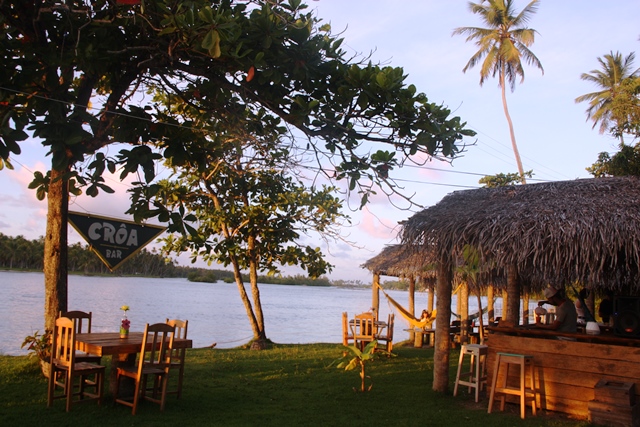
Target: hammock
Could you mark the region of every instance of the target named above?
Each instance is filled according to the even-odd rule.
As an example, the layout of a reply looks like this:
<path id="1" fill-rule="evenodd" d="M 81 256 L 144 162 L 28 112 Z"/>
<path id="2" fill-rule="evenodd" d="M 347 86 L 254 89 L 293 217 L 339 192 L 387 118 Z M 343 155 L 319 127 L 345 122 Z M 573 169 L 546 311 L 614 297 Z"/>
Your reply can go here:
<path id="1" fill-rule="evenodd" d="M 469 314 L 468 317 L 469 320 L 473 320 L 477 319 L 480 315 L 480 311 L 479 311 L 472 314 Z M 488 307 L 486 306 L 482 308 L 482 314 L 486 314 L 488 310 Z M 461 315 L 454 312 L 450 313 L 457 318 L 461 318 Z"/>
<path id="2" fill-rule="evenodd" d="M 388 300 L 398 311 L 400 315 L 407 320 L 409 324 L 413 327 L 422 329 L 423 328 L 435 320 L 436 310 L 432 312 L 429 318 L 424 319 L 416 319 L 412 314 L 396 301 L 386 293 L 382 287 L 378 285 L 379 288 L 383 293 Z"/>

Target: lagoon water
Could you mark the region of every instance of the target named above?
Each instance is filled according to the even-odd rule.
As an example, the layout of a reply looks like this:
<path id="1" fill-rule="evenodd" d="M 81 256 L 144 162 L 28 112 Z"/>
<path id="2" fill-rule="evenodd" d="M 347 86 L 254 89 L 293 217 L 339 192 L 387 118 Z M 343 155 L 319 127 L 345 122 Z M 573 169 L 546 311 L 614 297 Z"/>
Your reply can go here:
<path id="1" fill-rule="evenodd" d="M 252 331 L 235 283 L 194 283 L 182 278 L 98 277 L 69 275 L 68 304 L 70 310 L 92 311 L 93 315 L 92 330 L 96 332 L 116 332 L 123 313 L 118 309 L 123 305 L 130 305 L 130 310 L 127 314 L 133 331 L 142 331 L 145 323 L 164 322 L 166 318 L 189 319 L 189 336 L 196 347 L 205 347 L 217 342 L 217 348 L 231 348 L 246 344 L 252 337 Z M 345 311 L 351 316 L 356 313 L 368 311 L 371 305 L 371 289 L 260 284 L 260 291 L 267 337 L 277 343 L 340 343 L 342 334 L 341 313 Z M 0 329 L 0 355 L 21 355 L 27 352 L 19 347 L 24 337 L 43 329 L 44 295 L 44 277 L 42 273 L 5 272 L 0 272 L 0 317 L 10 324 Z M 393 341 L 408 340 L 407 323 L 397 314 Z M 385 320 L 392 309 L 382 293 L 380 299 L 380 318 Z M 420 312 L 427 304 L 427 293 L 416 293 L 416 312 Z M 408 296 L 407 291 L 387 291 L 399 303 L 406 303 Z M 470 312 L 477 311 L 471 298 Z"/>

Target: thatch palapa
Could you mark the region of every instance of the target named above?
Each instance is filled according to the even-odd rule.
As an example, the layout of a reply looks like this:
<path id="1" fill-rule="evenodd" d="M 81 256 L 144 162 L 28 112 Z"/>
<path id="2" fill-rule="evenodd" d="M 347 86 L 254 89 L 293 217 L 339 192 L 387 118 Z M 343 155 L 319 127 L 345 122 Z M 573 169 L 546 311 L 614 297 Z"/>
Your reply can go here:
<path id="1" fill-rule="evenodd" d="M 424 252 L 412 249 L 405 245 L 388 245 L 376 256 L 366 261 L 361 267 L 367 269 L 373 273 L 387 276 L 398 277 L 415 277 L 419 276 L 423 278 L 434 276 L 433 266 L 429 264 Z"/>
<path id="2" fill-rule="evenodd" d="M 611 177 L 458 191 L 447 195 L 439 203 L 416 214 L 406 221 L 401 234 L 403 244 L 412 249 L 428 247 L 424 255 L 429 261 L 458 258 L 467 244 L 480 251 L 483 264 L 502 269 L 515 265 L 523 283 L 529 283 L 533 290 L 542 290 L 547 284 L 562 285 L 578 281 L 588 287 L 602 287 L 626 293 L 637 293 L 640 286 L 639 268 L 640 256 L 640 179 L 633 177 Z"/>

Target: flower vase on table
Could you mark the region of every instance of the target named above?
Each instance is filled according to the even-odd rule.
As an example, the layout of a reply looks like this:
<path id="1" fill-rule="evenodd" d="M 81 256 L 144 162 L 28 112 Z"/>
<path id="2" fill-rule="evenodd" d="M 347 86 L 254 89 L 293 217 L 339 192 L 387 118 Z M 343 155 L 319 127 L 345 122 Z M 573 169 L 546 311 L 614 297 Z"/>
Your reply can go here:
<path id="1" fill-rule="evenodd" d="M 120 308 L 122 309 L 124 313 L 121 321 L 120 330 L 120 337 L 121 339 L 128 338 L 130 326 L 130 322 L 126 314 L 129 309 L 129 306 L 125 305 Z"/>

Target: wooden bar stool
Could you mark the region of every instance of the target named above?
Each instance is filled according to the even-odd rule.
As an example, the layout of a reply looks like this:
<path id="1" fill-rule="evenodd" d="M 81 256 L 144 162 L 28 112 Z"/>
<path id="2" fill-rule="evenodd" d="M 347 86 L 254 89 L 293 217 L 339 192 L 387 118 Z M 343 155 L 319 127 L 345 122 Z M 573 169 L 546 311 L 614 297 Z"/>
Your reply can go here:
<path id="1" fill-rule="evenodd" d="M 504 406 L 507 395 L 515 395 L 520 397 L 520 402 L 521 418 L 524 419 L 527 400 L 531 401 L 532 413 L 535 417 L 536 410 L 535 367 L 533 356 L 507 353 L 497 353 L 495 367 L 493 375 L 488 409 L 488 413 L 491 413 L 495 395 L 498 394 L 501 401 L 500 409 L 504 412 Z M 509 365 L 515 365 L 520 366 L 519 387 L 507 386 L 509 370 Z M 502 383 L 499 387 L 497 384 L 499 370 L 502 365 L 506 367 Z M 529 367 L 530 383 L 529 387 L 526 386 L 526 371 Z"/>
<path id="2" fill-rule="evenodd" d="M 464 344 L 461 348 L 459 362 L 453 395 L 456 396 L 459 385 L 465 385 L 469 387 L 469 391 L 475 387 L 475 402 L 479 401 L 479 393 L 487 379 L 485 365 L 486 357 L 488 353 L 488 346 L 477 344 Z M 470 355 L 470 360 L 469 371 L 461 373 L 465 355 Z M 468 378 L 465 380 L 460 378 Z"/>

